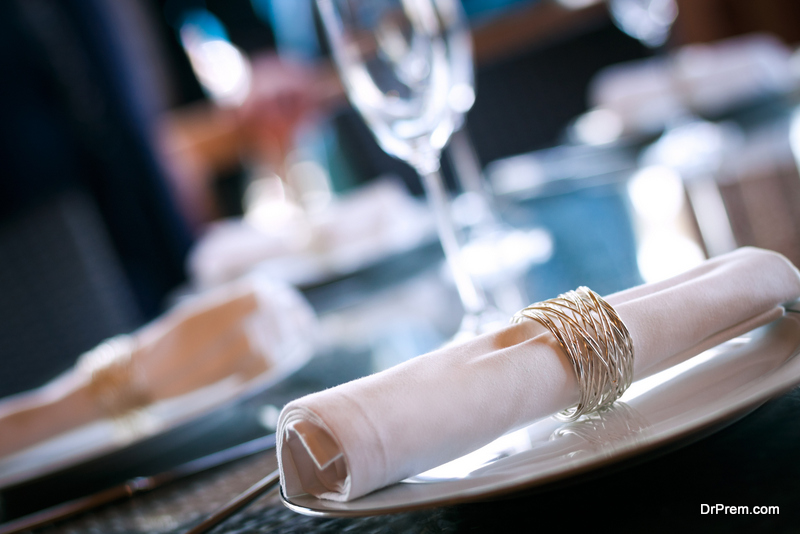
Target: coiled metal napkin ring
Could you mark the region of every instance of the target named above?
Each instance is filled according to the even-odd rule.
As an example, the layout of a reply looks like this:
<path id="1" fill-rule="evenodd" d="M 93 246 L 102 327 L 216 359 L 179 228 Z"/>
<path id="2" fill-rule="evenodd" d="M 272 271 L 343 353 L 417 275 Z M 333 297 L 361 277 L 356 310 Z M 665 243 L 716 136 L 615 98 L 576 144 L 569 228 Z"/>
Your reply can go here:
<path id="1" fill-rule="evenodd" d="M 584 414 L 605 408 L 613 404 L 629 386 L 632 380 L 634 351 L 631 337 L 626 327 L 612 306 L 596 293 L 588 288 L 583 286 L 552 299 L 530 305 L 514 315 L 510 321 L 517 323 L 525 319 L 531 319 L 541 324 L 551 332 L 563 349 L 573 368 L 580 388 L 580 398 L 577 404 L 560 413 L 558 417 L 564 420 L 575 420 Z"/>

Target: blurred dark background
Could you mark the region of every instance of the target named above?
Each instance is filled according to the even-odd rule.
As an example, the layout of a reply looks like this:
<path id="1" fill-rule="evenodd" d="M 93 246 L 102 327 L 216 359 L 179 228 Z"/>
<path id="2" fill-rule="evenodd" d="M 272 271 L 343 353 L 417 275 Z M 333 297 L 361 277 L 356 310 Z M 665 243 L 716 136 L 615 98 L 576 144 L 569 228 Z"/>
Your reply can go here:
<path id="1" fill-rule="evenodd" d="M 200 230 L 181 211 L 154 133 L 160 117 L 178 109 L 209 102 L 182 47 L 179 31 L 183 16 L 193 10 L 205 10 L 221 21 L 231 42 L 249 55 L 279 47 L 286 28 L 276 27 L 270 0 L 10 0 L 0 5 L 0 154 L 3 167 L 0 177 L 0 397 L 35 387 L 68 368 L 80 354 L 113 334 L 130 331 L 164 311 L 170 293 L 186 281 L 185 258 Z M 744 0 L 678 0 L 679 14 L 668 42 L 655 50 L 618 29 L 604 3 L 588 2 L 586 7 L 571 10 L 554 1 L 463 0 L 474 28 L 477 101 L 467 120 L 467 128 L 481 164 L 563 143 L 569 122 L 588 109 L 587 88 L 597 72 L 608 65 L 650 57 L 688 43 L 708 42 L 754 31 L 772 32 L 790 45 L 800 40 L 800 5 L 791 0 L 748 1 Z M 333 181 L 340 192 L 386 173 L 400 175 L 413 193 L 420 194 L 419 182 L 407 166 L 383 154 L 362 122 L 349 108 L 339 108 L 331 120 L 346 174 Z M 217 172 L 212 183 L 220 217 L 241 213 L 244 166 L 232 165 Z M 541 217 L 570 210 L 558 202 L 542 208 Z M 636 282 L 634 273 L 620 277 L 620 285 Z M 325 46 L 319 43 L 317 53 L 324 59 Z M 613 200 L 608 213 L 615 213 L 618 200 Z M 603 207 L 592 216 L 604 217 Z"/>

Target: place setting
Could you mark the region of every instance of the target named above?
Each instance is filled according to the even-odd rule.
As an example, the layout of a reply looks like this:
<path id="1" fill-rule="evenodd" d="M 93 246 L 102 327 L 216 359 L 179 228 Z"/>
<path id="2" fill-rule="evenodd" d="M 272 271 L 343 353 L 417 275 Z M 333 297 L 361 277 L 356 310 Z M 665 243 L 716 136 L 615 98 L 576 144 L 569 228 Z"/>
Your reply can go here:
<path id="1" fill-rule="evenodd" d="M 315 0 L 313 15 L 347 99 L 385 153 L 410 165 L 423 188 L 425 200 L 410 196 L 397 179 L 378 179 L 337 197 L 315 212 L 307 206 L 287 215 L 288 203 L 253 205 L 247 213 L 211 224 L 187 256 L 188 282 L 174 290 L 165 311 L 135 330 L 105 339 L 44 385 L 0 399 L 0 533 L 101 531 L 199 534 L 205 532 L 378 530 L 419 521 L 438 522 L 441 532 L 503 524 L 500 515 L 542 514 L 572 493 L 577 501 L 558 506 L 592 511 L 573 520 L 581 526 L 617 499 L 645 492 L 647 504 L 635 517 L 657 514 L 668 490 L 682 505 L 707 490 L 707 499 L 656 525 L 656 531 L 692 523 L 725 499 L 754 498 L 788 461 L 796 434 L 786 417 L 800 378 L 800 272 L 785 254 L 743 241 L 716 249 L 703 242 L 711 230 L 694 196 L 678 186 L 676 195 L 692 200 L 669 213 L 682 236 L 694 235 L 696 254 L 671 271 L 608 282 L 614 291 L 595 290 L 550 266 L 549 278 L 538 276 L 562 245 L 544 225 L 514 226 L 513 217 L 539 196 L 602 195 L 596 184 L 619 195 L 653 166 L 670 167 L 669 157 L 653 155 L 680 126 L 664 125 L 665 135 L 624 139 L 625 163 L 584 187 L 574 175 L 568 188 L 551 194 L 533 177 L 504 199 L 477 170 L 472 185 L 441 157 L 455 134 L 463 152 L 469 139 L 467 115 L 476 103 L 473 22 L 460 0 Z M 548 173 L 576 167 L 592 175 L 592 154 L 614 154 L 614 139 L 581 152 L 589 163 L 555 157 Z M 509 184 L 535 167 L 533 153 L 490 165 Z M 725 503 L 781 506 L 783 527 L 792 521 L 783 481 L 764 496 L 777 502 Z M 631 197 L 630 236 L 656 234 Z M 275 175 L 250 189 L 273 187 L 288 195 L 288 178 Z M 727 465 L 749 450 L 755 458 L 762 439 L 766 452 L 752 465 Z M 612 273 L 587 248 L 582 269 Z M 694 469 L 699 489 L 677 496 Z M 569 231 L 589 233 L 582 218 Z M 666 487 L 639 487 L 651 477 Z M 468 194 L 453 201 L 452 189 Z"/>

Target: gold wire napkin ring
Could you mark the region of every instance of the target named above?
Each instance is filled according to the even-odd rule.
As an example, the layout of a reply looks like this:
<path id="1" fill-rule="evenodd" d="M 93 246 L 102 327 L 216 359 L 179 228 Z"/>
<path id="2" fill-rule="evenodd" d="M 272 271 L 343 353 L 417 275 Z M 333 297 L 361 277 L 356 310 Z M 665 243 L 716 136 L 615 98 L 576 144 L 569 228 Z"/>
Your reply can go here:
<path id="1" fill-rule="evenodd" d="M 137 347 L 135 337 L 128 335 L 119 335 L 105 341 L 79 358 L 76 364 L 77 371 L 88 376 L 89 383 L 88 388 L 99 407 L 109 418 L 116 419 L 149 404 L 146 382 L 134 358 Z"/>
<path id="2" fill-rule="evenodd" d="M 577 404 L 558 414 L 559 419 L 570 421 L 578 419 L 581 415 L 611 406 L 624 392 L 632 382 L 634 352 L 632 340 L 628 330 L 612 306 L 596 293 L 588 288 L 583 286 L 552 299 L 533 304 L 516 313 L 511 319 L 512 323 L 518 323 L 525 319 L 531 319 L 541 324 L 551 332 L 564 351 L 574 370 L 580 388 L 580 398 Z"/>

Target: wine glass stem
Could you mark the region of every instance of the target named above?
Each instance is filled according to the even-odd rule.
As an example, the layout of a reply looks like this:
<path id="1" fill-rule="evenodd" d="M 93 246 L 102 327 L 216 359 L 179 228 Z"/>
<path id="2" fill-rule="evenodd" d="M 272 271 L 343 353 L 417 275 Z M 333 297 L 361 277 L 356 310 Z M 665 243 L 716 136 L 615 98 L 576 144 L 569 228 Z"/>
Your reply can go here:
<path id="1" fill-rule="evenodd" d="M 438 170 L 420 172 L 427 199 L 436 218 L 437 229 L 446 260 L 453 276 L 457 291 L 467 314 L 478 315 L 484 311 L 486 307 L 485 297 L 468 272 L 464 263 L 454 224 L 450 212 L 450 207 L 441 175 Z"/>

